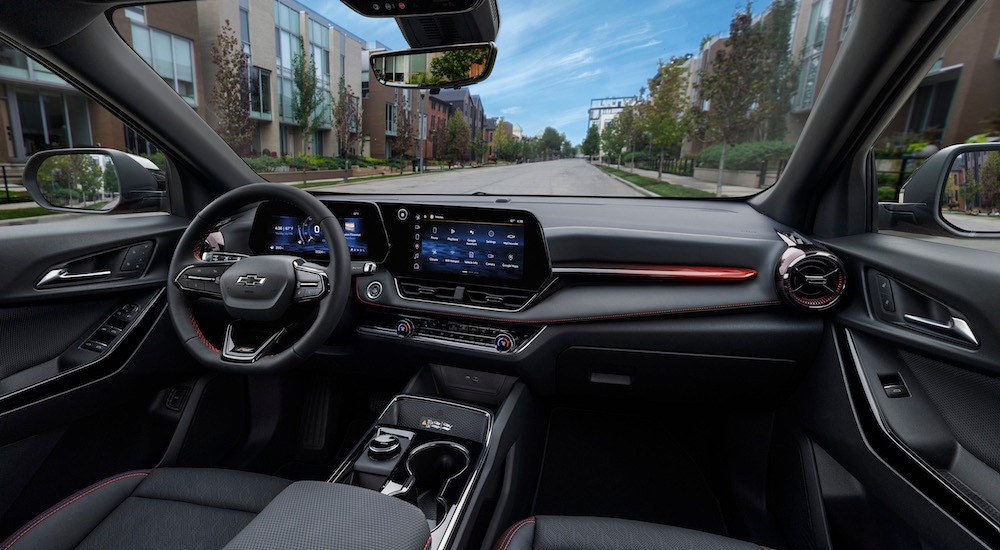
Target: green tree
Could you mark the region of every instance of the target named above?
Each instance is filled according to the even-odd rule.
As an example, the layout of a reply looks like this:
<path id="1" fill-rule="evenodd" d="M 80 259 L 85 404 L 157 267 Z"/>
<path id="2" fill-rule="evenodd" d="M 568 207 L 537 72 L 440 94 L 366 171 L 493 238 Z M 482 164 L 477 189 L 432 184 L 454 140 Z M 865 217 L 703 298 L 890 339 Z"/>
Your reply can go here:
<path id="1" fill-rule="evenodd" d="M 662 180 L 662 167 L 666 151 L 678 148 L 688 132 L 688 124 L 689 118 L 685 116 L 688 101 L 686 97 L 687 71 L 683 64 L 685 60 L 674 58 L 665 65 L 661 60 L 656 76 L 649 81 L 650 99 L 640 106 L 642 124 L 649 137 L 651 145 L 659 153 L 658 180 Z"/>
<path id="2" fill-rule="evenodd" d="M 473 66 L 484 64 L 488 57 L 489 50 L 485 48 L 475 48 L 471 49 L 455 50 L 447 52 L 440 56 L 432 59 L 430 70 L 431 74 L 430 82 L 452 82 L 466 80 L 476 75 L 471 74 Z"/>
<path id="3" fill-rule="evenodd" d="M 471 133 L 470 128 L 462 112 L 458 111 L 448 120 L 445 141 L 446 141 L 447 155 L 449 162 L 449 167 L 452 162 L 459 160 L 464 160 L 468 158 L 469 151 L 471 144 Z"/>
<path id="4" fill-rule="evenodd" d="M 710 101 L 710 107 L 706 112 L 696 107 L 692 114 L 697 135 L 700 139 L 721 142 L 721 150 L 716 195 L 721 196 L 727 146 L 742 141 L 754 131 L 760 118 L 760 112 L 755 108 L 766 88 L 766 81 L 761 78 L 763 42 L 754 25 L 749 1 L 744 10 L 735 14 L 731 22 L 729 37 L 726 41 L 726 48 L 719 51 L 711 61 L 711 71 L 701 71 L 700 93 L 702 100 Z"/>
<path id="5" fill-rule="evenodd" d="M 479 162 L 483 160 L 484 156 L 488 151 L 489 147 L 487 142 L 481 138 L 477 136 L 472 141 L 471 147 L 476 161 Z"/>
<path id="6" fill-rule="evenodd" d="M 597 125 L 592 125 L 588 130 L 587 134 L 580 147 L 582 153 L 590 157 L 598 156 L 600 152 L 600 142 L 601 136 Z"/>
<path id="7" fill-rule="evenodd" d="M 362 118 L 361 101 L 353 92 L 350 86 L 345 84 L 345 78 L 341 76 L 338 83 L 337 95 L 331 98 L 331 124 L 336 134 L 340 156 L 346 159 L 351 148 L 358 142 L 362 135 Z"/>
<path id="8" fill-rule="evenodd" d="M 306 54 L 303 44 L 299 42 L 299 51 L 294 55 L 292 68 L 294 88 L 291 107 L 293 120 L 299 127 L 302 146 L 301 151 L 306 152 L 311 151 L 311 138 L 325 118 L 325 114 L 320 110 L 324 107 L 325 94 L 318 84 L 315 66 L 312 58 Z"/>
<path id="9" fill-rule="evenodd" d="M 755 137 L 758 141 L 783 140 L 787 133 L 787 117 L 791 109 L 791 100 L 795 90 L 797 67 L 793 60 L 791 49 L 791 35 L 796 9 L 796 0 L 774 0 L 769 9 L 768 15 L 760 25 L 761 54 L 760 77 L 764 89 L 757 103 L 757 112 L 758 122 Z"/>
<path id="10" fill-rule="evenodd" d="M 107 162 L 105 166 L 103 174 L 103 187 L 106 193 L 112 193 L 120 191 L 120 186 L 116 171 L 112 162 Z"/>
<path id="11" fill-rule="evenodd" d="M 561 153 L 563 158 L 572 158 L 576 156 L 577 148 L 573 146 L 571 142 L 568 139 L 563 142 Z"/>
<path id="12" fill-rule="evenodd" d="M 980 171 L 979 184 L 981 188 L 982 198 L 982 205 L 987 208 L 992 208 L 997 206 L 1000 201 L 1000 153 L 993 151 L 988 153 Z"/>
<path id="13" fill-rule="evenodd" d="M 401 163 L 405 154 L 412 154 L 417 135 L 415 115 L 411 109 L 407 109 L 408 102 L 400 101 L 401 94 L 407 94 L 411 92 L 404 90 L 397 93 L 395 121 L 396 131 L 395 136 L 390 136 L 386 137 L 391 141 L 393 151 L 400 160 Z"/>
<path id="14" fill-rule="evenodd" d="M 616 131 L 619 135 L 622 142 L 622 147 L 633 153 L 637 148 L 637 143 L 644 132 L 644 124 L 641 119 L 641 114 L 638 104 L 631 104 L 625 106 L 619 114 L 614 119 Z M 634 171 L 634 154 L 629 168 Z"/>
<path id="15" fill-rule="evenodd" d="M 554 152 L 559 152 L 565 137 L 552 127 L 546 127 L 542 134 L 540 142 L 542 148 L 540 152 L 545 156 L 545 160 L 549 160 L 549 155 Z"/>
<path id="16" fill-rule="evenodd" d="M 210 50 L 211 60 L 216 67 L 215 80 L 209 103 L 218 121 L 215 130 L 234 151 L 241 155 L 248 154 L 253 137 L 254 126 L 250 116 L 249 98 L 250 94 L 249 81 L 247 72 L 248 60 L 237 34 L 227 19 Z"/>
<path id="17" fill-rule="evenodd" d="M 514 139 L 512 135 L 507 134 L 505 128 L 505 122 L 503 118 L 499 118 L 494 134 L 493 141 L 497 159 L 512 160 L 512 147 L 514 143 Z"/>
<path id="18" fill-rule="evenodd" d="M 621 162 L 621 155 L 622 151 L 625 146 L 625 138 L 619 127 L 619 119 L 615 118 L 608 122 L 604 130 L 601 134 L 601 147 L 605 155 L 618 159 L 619 166 Z"/>

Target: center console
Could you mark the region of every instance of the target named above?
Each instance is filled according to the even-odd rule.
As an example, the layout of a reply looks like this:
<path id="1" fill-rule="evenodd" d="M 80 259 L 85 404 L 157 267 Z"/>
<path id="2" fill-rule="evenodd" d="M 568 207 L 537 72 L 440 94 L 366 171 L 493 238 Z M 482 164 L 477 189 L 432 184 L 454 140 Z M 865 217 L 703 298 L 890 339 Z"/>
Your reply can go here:
<path id="1" fill-rule="evenodd" d="M 472 490 L 483 468 L 493 429 L 493 414 L 488 410 L 456 402 L 423 396 L 399 395 L 390 402 L 367 435 L 329 481 L 370 489 L 407 501 L 421 510 L 425 516 L 432 539 L 429 550 L 448 547 L 458 520 L 469 501 Z"/>

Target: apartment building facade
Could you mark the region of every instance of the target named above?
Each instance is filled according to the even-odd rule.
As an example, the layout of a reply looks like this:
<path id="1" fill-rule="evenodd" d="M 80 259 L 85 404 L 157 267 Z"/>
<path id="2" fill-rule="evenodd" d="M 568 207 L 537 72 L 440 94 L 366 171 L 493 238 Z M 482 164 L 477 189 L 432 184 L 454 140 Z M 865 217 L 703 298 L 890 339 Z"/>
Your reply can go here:
<path id="1" fill-rule="evenodd" d="M 131 7 L 116 11 L 112 20 L 121 35 L 167 84 L 213 127 L 217 121 L 210 104 L 216 69 L 209 50 L 227 21 L 238 35 L 249 58 L 250 110 L 255 129 L 250 154 L 337 154 L 338 146 L 328 113 L 342 75 L 355 94 L 360 94 L 362 39 L 294 0 L 205 0 Z M 0 153 L 0 162 L 23 162 L 36 151 L 59 147 L 104 146 L 139 153 L 154 153 L 156 147 L 49 71 L 8 46 L 0 43 L 0 123 L 7 131 Z M 301 44 L 315 62 L 318 80 L 326 93 L 323 110 L 324 122 L 316 133 L 304 141 L 291 117 L 292 61 Z"/>

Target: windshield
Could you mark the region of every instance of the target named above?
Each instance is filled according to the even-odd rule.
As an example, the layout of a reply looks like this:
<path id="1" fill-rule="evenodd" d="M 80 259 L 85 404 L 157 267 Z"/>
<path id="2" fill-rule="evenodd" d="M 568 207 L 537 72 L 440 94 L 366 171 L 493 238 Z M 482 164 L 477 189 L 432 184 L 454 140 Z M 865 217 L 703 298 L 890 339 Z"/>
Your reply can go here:
<path id="1" fill-rule="evenodd" d="M 775 184 L 792 152 L 851 19 L 855 2 L 837 0 L 757 2 L 736 7 L 731 0 L 672 1 L 643 4 L 594 0 L 569 3 L 498 0 L 500 26 L 495 67 L 486 81 L 456 90 L 431 91 L 386 87 L 369 73 L 369 57 L 376 53 L 410 48 L 394 18 L 365 18 L 339 2 L 276 0 L 233 0 L 213 3 L 182 2 L 120 9 L 113 18 L 124 39 L 266 180 L 346 193 L 556 195 L 711 198 L 749 196 Z M 441 60 L 415 56 L 407 61 L 429 66 Z M 402 78 L 402 70 L 379 63 L 382 71 Z"/>

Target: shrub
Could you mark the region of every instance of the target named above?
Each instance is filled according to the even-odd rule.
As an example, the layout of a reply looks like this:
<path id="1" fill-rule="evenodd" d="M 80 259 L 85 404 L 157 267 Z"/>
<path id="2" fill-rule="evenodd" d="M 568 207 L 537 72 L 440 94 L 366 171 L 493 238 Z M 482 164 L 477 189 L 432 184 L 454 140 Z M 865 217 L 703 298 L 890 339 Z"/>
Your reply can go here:
<path id="1" fill-rule="evenodd" d="M 878 201 L 883 202 L 890 202 L 896 200 L 896 188 L 893 186 L 885 186 L 887 187 L 880 186 L 877 191 L 878 193 Z"/>
<path id="2" fill-rule="evenodd" d="M 781 141 L 768 141 L 766 142 L 752 142 L 727 146 L 726 161 L 726 169 L 737 170 L 759 170 L 763 161 L 776 161 L 788 159 L 794 149 L 795 144 Z M 721 145 L 713 145 L 701 151 L 696 157 L 696 164 L 701 167 L 712 168 L 718 168 L 721 154 Z"/>
<path id="3" fill-rule="evenodd" d="M 256 173 L 273 172 L 279 167 L 285 164 L 285 162 L 282 158 L 267 156 L 261 156 L 259 157 L 244 157 L 243 159 Z"/>
<path id="4" fill-rule="evenodd" d="M 167 163 L 165 157 L 162 153 L 157 152 L 153 154 L 148 154 L 140 155 L 156 164 L 159 169 L 166 172 Z"/>

